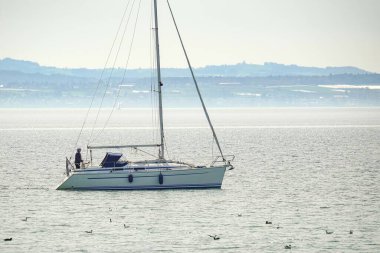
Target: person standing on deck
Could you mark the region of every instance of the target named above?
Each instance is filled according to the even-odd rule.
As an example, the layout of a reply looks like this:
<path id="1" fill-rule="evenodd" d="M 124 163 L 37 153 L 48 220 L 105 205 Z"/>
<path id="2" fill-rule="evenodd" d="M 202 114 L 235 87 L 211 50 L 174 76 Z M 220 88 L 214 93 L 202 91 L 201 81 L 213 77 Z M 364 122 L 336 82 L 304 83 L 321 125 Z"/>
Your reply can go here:
<path id="1" fill-rule="evenodd" d="M 81 154 L 81 148 L 79 148 L 78 147 L 77 152 L 75 155 L 75 165 L 76 169 L 79 169 L 81 165 L 82 161 L 83 162 Z"/>

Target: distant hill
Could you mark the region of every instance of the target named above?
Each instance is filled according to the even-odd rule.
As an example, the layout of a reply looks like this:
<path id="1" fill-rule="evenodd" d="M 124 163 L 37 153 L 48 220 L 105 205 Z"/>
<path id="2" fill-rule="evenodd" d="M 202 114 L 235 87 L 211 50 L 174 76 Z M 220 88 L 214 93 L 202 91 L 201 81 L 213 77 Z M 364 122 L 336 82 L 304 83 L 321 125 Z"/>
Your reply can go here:
<path id="1" fill-rule="evenodd" d="M 370 72 L 354 67 L 347 66 L 345 67 L 328 67 L 324 68 L 299 66 L 295 65 L 287 65 L 275 63 L 253 64 L 248 64 L 244 62 L 233 65 L 212 65 L 194 69 L 196 74 L 198 77 L 226 77 L 230 76 L 237 77 L 254 77 L 277 76 L 321 76 L 345 74 L 367 74 Z M 0 70 L 9 71 L 17 71 L 28 74 L 59 75 L 72 76 L 88 78 L 99 78 L 102 70 L 100 69 L 74 68 L 59 68 L 47 66 L 42 66 L 35 62 L 11 59 L 12 58 L 6 58 L 1 60 L 0 61 Z M 162 70 L 163 76 L 170 77 L 184 77 L 189 76 L 189 70 L 182 68 L 164 68 Z M 141 69 L 127 69 L 127 77 L 132 78 L 139 78 L 150 77 L 151 71 L 152 70 L 140 68 Z M 114 70 L 114 77 L 120 77 L 124 74 L 124 69 L 119 68 Z M 110 69 L 106 69 L 106 73 L 110 71 Z"/>
<path id="2" fill-rule="evenodd" d="M 266 63 L 262 65 L 241 63 L 232 65 L 208 66 L 194 69 L 205 101 L 208 106 L 221 107 L 280 106 L 380 106 L 380 74 L 372 73 L 353 67 L 332 67 L 322 68 L 272 63 Z M 152 105 L 152 82 L 150 69 L 132 69 L 127 71 L 126 77 L 122 78 L 125 69 L 115 69 L 112 74 L 112 78 L 108 79 L 111 70 L 107 69 L 103 79 L 99 82 L 102 70 L 98 69 L 74 68 L 61 68 L 42 66 L 35 62 L 16 60 L 8 58 L 0 60 L 0 108 L 41 107 L 82 107 L 87 108 L 95 95 L 95 103 L 104 100 L 103 106 L 111 107 L 117 104 L 121 107 L 148 107 Z M 163 73 L 163 95 L 166 107 L 200 107 L 199 100 L 196 94 L 192 79 L 188 70 L 180 68 L 164 68 Z"/>

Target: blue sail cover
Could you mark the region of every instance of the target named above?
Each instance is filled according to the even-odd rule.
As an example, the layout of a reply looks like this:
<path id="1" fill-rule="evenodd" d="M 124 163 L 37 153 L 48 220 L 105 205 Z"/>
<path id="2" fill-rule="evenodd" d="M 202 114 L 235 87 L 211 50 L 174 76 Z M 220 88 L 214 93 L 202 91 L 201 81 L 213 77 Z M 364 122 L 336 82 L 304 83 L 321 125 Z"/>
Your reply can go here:
<path id="1" fill-rule="evenodd" d="M 119 160 L 122 156 L 124 154 L 120 153 L 115 153 L 107 152 L 107 153 L 100 165 L 104 168 L 113 167 L 121 167 L 127 164 L 127 162 L 119 162 Z"/>

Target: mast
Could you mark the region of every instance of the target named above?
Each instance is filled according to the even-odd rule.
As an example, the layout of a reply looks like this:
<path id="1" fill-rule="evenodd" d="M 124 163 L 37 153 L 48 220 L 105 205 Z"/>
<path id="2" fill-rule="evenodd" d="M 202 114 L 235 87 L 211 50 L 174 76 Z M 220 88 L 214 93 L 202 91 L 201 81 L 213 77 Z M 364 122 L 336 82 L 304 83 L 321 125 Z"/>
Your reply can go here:
<path id="1" fill-rule="evenodd" d="M 154 9 L 155 23 L 155 27 L 153 28 L 155 31 L 155 38 L 156 54 L 157 74 L 157 85 L 158 89 L 157 90 L 158 94 L 159 110 L 159 114 L 160 134 L 160 144 L 159 155 L 159 159 L 164 159 L 164 137 L 163 120 L 162 99 L 162 95 L 161 88 L 162 84 L 161 79 L 160 58 L 159 47 L 158 26 L 157 7 L 157 0 L 154 0 Z"/>

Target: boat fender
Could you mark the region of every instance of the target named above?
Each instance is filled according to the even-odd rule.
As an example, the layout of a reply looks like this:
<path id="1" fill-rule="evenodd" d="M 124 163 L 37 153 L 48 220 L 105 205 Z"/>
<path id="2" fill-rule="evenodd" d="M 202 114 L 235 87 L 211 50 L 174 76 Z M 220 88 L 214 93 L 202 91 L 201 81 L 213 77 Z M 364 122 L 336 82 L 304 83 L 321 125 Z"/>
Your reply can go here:
<path id="1" fill-rule="evenodd" d="M 129 174 L 128 179 L 129 183 L 132 183 L 133 181 L 133 175 L 131 174 Z"/>
<path id="2" fill-rule="evenodd" d="M 163 183 L 163 176 L 160 172 L 159 177 L 159 184 L 162 185 Z"/>

